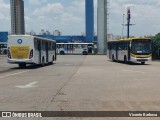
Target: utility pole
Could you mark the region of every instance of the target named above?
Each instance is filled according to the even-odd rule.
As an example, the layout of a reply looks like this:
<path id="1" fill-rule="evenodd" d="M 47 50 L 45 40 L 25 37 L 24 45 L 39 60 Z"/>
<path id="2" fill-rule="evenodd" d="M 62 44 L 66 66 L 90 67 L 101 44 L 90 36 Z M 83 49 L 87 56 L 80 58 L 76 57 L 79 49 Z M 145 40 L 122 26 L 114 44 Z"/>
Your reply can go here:
<path id="1" fill-rule="evenodd" d="M 128 6 L 127 11 L 127 38 L 129 38 L 129 32 L 130 20 L 131 16 L 130 9 Z"/>
<path id="2" fill-rule="evenodd" d="M 124 30 L 124 18 L 125 14 L 123 14 L 123 18 L 122 31 L 122 39 L 124 36 L 123 34 Z"/>
<path id="3" fill-rule="evenodd" d="M 130 24 L 131 15 L 129 6 L 127 9 L 127 38 L 131 37 L 130 36 L 130 26 L 132 25 L 136 25 L 134 24 Z"/>
<path id="4" fill-rule="evenodd" d="M 125 14 L 123 14 L 123 22 L 122 27 L 123 25 L 122 30 L 122 37 L 123 39 L 123 34 L 124 26 L 127 26 L 127 38 L 131 37 L 130 36 L 130 26 L 134 25 L 136 24 L 130 24 L 131 15 L 129 6 L 127 9 L 127 24 L 124 24 L 124 18 Z"/>

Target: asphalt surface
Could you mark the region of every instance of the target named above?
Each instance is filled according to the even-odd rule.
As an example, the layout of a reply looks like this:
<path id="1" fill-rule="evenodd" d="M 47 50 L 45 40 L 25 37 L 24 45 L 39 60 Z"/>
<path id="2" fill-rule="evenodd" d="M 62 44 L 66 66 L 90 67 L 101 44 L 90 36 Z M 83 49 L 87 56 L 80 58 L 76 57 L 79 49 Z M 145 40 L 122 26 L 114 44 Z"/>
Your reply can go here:
<path id="1" fill-rule="evenodd" d="M 60 56 L 59 54 L 57 61 L 52 65 L 46 65 L 45 67 L 33 66 L 28 66 L 24 69 L 20 69 L 17 65 L 11 64 L 6 63 L 6 56 L 0 56 L 0 111 L 160 111 L 160 62 L 149 62 L 145 65 L 137 64 L 124 64 L 120 62 L 112 62 L 104 55 L 90 55 L 86 56 L 80 55 L 68 55 Z M 153 120 L 157 120 L 160 118 L 108 118 L 110 117 L 102 118 L 86 118 L 82 117 L 80 118 L 33 118 L 39 120 L 54 120 L 52 119 L 61 120 L 94 120 L 101 120 L 99 119 L 108 120 Z M 18 119 L 17 117 L 12 119 Z"/>

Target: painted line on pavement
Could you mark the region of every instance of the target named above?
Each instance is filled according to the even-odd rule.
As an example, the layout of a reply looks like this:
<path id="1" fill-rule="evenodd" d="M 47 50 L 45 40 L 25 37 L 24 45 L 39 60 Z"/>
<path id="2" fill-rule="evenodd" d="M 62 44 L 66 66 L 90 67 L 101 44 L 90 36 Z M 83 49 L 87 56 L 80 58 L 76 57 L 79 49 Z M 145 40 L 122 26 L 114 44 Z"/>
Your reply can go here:
<path id="1" fill-rule="evenodd" d="M 124 72 L 135 72 L 140 73 L 144 73 L 146 72 L 140 71 L 128 70 L 121 70 Z"/>
<path id="2" fill-rule="evenodd" d="M 33 81 L 35 82 L 32 82 L 23 86 L 22 85 L 20 86 L 16 86 L 14 87 L 25 89 L 26 88 L 37 87 L 39 86 L 33 86 L 37 83 L 39 82 L 37 81 Z"/>
<path id="3" fill-rule="evenodd" d="M 24 71 L 15 73 L 2 76 L 0 76 L 0 79 L 3 78 L 16 75 L 24 73 L 30 71 L 28 70 Z"/>

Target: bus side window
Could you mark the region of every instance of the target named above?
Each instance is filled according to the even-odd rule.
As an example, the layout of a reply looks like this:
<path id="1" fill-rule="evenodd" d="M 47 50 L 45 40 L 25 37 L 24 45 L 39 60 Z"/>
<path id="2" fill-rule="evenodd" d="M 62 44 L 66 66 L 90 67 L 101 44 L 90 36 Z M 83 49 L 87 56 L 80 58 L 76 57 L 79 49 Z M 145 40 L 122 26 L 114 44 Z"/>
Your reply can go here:
<path id="1" fill-rule="evenodd" d="M 123 49 L 127 50 L 128 48 L 128 44 L 130 43 L 126 42 L 125 43 L 125 48 Z"/>
<path id="2" fill-rule="evenodd" d="M 38 50 L 38 46 L 37 39 L 34 39 L 34 42 L 35 50 Z"/>
<path id="3" fill-rule="evenodd" d="M 78 45 L 78 48 L 82 48 L 82 45 Z"/>
<path id="4" fill-rule="evenodd" d="M 63 45 L 61 43 L 60 48 L 63 48 Z"/>
<path id="5" fill-rule="evenodd" d="M 54 50 L 56 46 L 57 45 L 53 42 L 51 43 L 52 45 L 52 50 Z"/>
<path id="6" fill-rule="evenodd" d="M 118 50 L 125 50 L 126 48 L 126 46 L 124 42 L 120 43 L 119 42 Z"/>
<path id="7" fill-rule="evenodd" d="M 57 46 L 57 49 L 59 49 L 59 45 L 57 44 L 56 48 Z"/>
<path id="8" fill-rule="evenodd" d="M 67 45 L 64 45 L 64 48 L 67 49 Z"/>
<path id="9" fill-rule="evenodd" d="M 122 48 L 120 47 L 122 47 L 120 42 L 119 44 L 118 42 L 118 50 L 122 50 Z"/>
<path id="10" fill-rule="evenodd" d="M 85 50 L 87 47 L 87 45 L 82 45 Z"/>
<path id="11" fill-rule="evenodd" d="M 116 43 L 112 43 L 111 46 L 111 50 L 116 50 L 117 48 L 116 47 Z"/>
<path id="12" fill-rule="evenodd" d="M 107 47 L 108 45 L 108 50 L 111 50 L 111 46 L 109 42 L 108 44 Z"/>
<path id="13" fill-rule="evenodd" d="M 42 41 L 42 50 L 45 50 L 45 43 L 46 42 Z"/>
<path id="14" fill-rule="evenodd" d="M 48 42 L 48 49 L 50 52 L 51 48 L 51 42 Z"/>

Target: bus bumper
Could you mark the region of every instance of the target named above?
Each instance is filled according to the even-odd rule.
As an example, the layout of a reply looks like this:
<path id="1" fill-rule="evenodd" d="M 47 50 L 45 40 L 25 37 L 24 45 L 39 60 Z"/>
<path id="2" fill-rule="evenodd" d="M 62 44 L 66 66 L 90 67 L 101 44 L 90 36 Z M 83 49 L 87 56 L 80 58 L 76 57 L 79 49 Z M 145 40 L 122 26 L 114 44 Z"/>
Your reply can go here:
<path id="1" fill-rule="evenodd" d="M 8 63 L 17 64 L 22 63 L 31 64 L 35 64 L 32 59 L 27 59 L 19 60 L 15 59 L 17 60 L 13 59 L 8 59 L 7 61 Z"/>
<path id="2" fill-rule="evenodd" d="M 151 61 L 151 57 L 147 58 L 139 58 L 131 57 L 130 61 L 133 62 L 144 62 Z"/>

